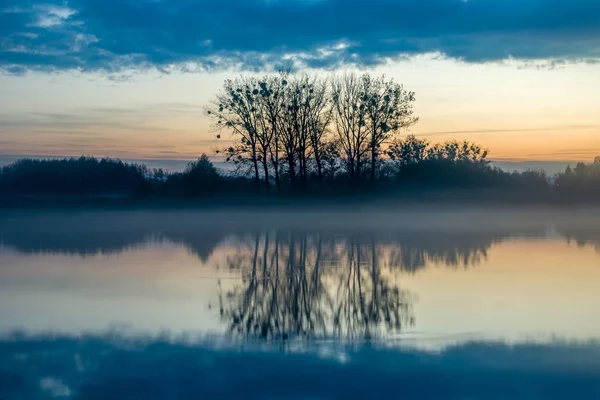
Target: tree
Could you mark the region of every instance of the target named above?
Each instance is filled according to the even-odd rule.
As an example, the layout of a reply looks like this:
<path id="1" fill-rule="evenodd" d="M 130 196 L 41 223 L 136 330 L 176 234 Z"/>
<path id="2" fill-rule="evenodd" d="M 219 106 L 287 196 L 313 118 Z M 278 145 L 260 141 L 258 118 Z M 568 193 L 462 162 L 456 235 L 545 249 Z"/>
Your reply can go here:
<path id="1" fill-rule="evenodd" d="M 342 165 L 341 156 L 339 150 L 340 148 L 339 143 L 333 140 L 322 142 L 321 149 L 321 155 L 322 161 L 323 175 L 329 182 L 333 182 L 341 169 L 342 169 Z"/>
<path id="2" fill-rule="evenodd" d="M 307 100 L 308 112 L 308 137 L 317 171 L 317 175 L 320 183 L 323 183 L 323 149 L 325 137 L 332 119 L 333 109 L 331 105 L 326 81 L 313 78 L 307 84 L 309 95 Z"/>
<path id="3" fill-rule="evenodd" d="M 425 160 L 428 154 L 429 142 L 425 139 L 418 139 L 415 135 L 410 135 L 403 139 L 397 140 L 392 143 L 388 149 L 387 153 L 390 159 L 394 161 L 401 166 L 403 165 L 416 164 Z"/>
<path id="4" fill-rule="evenodd" d="M 363 163 L 363 157 L 368 149 L 368 143 L 369 131 L 367 125 L 367 108 L 366 104 L 369 100 L 364 85 L 365 81 L 354 74 L 347 74 L 343 76 L 334 78 L 331 82 L 333 109 L 333 119 L 342 154 L 345 158 L 347 172 L 351 181 L 359 180 L 361 177 L 361 167 Z"/>
<path id="5" fill-rule="evenodd" d="M 186 167 L 184 173 L 199 180 L 210 180 L 215 179 L 219 177 L 217 170 L 212 163 L 208 157 L 204 152 L 196 161 L 189 162 Z"/>
<path id="6" fill-rule="evenodd" d="M 402 85 L 396 83 L 392 80 L 386 80 L 384 76 L 374 78 L 365 73 L 361 78 L 365 93 L 364 99 L 366 108 L 368 133 L 369 138 L 368 143 L 371 169 L 370 178 L 374 183 L 377 169 L 376 163 L 380 156 L 382 146 L 401 130 L 415 124 L 418 120 L 413 114 L 413 104 L 415 100 L 415 94 L 404 89 Z"/>
<path id="7" fill-rule="evenodd" d="M 165 183 L 167 193 L 172 193 L 187 196 L 193 196 L 201 194 L 212 194 L 221 188 L 223 178 L 218 172 L 206 154 L 202 154 L 198 160 L 188 163 L 185 169 L 182 173 L 176 173 L 169 175 Z"/>
<path id="8" fill-rule="evenodd" d="M 445 142 L 436 144 L 428 151 L 428 159 L 445 160 L 454 162 L 459 161 L 468 161 L 486 164 L 488 163 L 487 158 L 489 152 L 481 147 L 480 145 L 464 140 L 462 143 L 455 140 Z"/>
<path id="9" fill-rule="evenodd" d="M 221 131 L 226 130 L 240 137 L 241 146 L 236 147 L 237 152 L 236 157 L 240 155 L 244 158 L 249 159 L 252 164 L 256 183 L 260 182 L 259 164 L 261 164 L 266 185 L 269 186 L 268 154 L 274 131 L 265 129 L 265 124 L 261 101 L 263 97 L 272 96 L 271 91 L 255 78 L 247 77 L 241 77 L 235 80 L 226 80 L 223 88 L 215 97 L 211 104 L 206 110 L 207 115 L 215 122 L 214 128 L 217 133 L 217 138 L 221 138 Z"/>
<path id="10" fill-rule="evenodd" d="M 260 85 L 263 92 L 262 111 L 265 115 L 262 119 L 263 123 L 263 130 L 270 132 L 266 136 L 270 138 L 270 146 L 268 146 L 269 153 L 268 155 L 274 171 L 277 188 L 280 188 L 280 176 L 279 172 L 280 168 L 281 140 L 281 132 L 282 128 L 281 123 L 285 110 L 286 91 L 287 81 L 289 75 L 289 71 L 280 71 L 279 75 L 264 77 Z"/>
<path id="11" fill-rule="evenodd" d="M 287 82 L 287 86 L 284 111 L 282 120 L 281 139 L 287 164 L 289 178 L 292 185 L 296 183 L 297 176 L 303 177 L 303 168 L 305 167 L 306 155 L 308 124 L 308 98 L 309 92 L 304 81 L 305 77 L 298 79 L 294 79 L 290 82 Z M 298 169 L 295 168 L 298 162 Z"/>

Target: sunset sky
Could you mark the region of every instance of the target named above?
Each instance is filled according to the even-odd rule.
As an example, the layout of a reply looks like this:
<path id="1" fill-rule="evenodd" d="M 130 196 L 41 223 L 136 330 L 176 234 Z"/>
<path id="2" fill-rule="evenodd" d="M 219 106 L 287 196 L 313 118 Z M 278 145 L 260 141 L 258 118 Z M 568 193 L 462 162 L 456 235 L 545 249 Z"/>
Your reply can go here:
<path id="1" fill-rule="evenodd" d="M 310 70 L 325 76 L 357 68 L 392 77 L 417 93 L 416 113 L 421 119 L 411 132 L 434 141 L 469 138 L 491 149 L 491 159 L 519 161 L 592 161 L 600 152 L 600 0 L 161 0 L 88 0 L 54 1 L 0 0 L 0 156 L 48 155 L 61 156 L 85 154 L 138 159 L 191 159 L 203 152 L 211 153 L 223 143 L 215 141 L 202 108 L 226 79 L 244 73 L 263 73 L 287 66 L 296 71 Z"/>

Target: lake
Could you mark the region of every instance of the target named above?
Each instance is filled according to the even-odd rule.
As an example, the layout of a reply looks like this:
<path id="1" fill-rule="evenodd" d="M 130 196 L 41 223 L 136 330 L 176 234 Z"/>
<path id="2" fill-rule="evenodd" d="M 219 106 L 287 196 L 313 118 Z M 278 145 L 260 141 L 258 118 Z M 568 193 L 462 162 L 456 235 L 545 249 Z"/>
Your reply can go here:
<path id="1" fill-rule="evenodd" d="M 600 398 L 600 211 L 589 208 L 567 209 L 474 209 L 441 207 L 308 209 L 172 211 L 3 211 L 0 216 L 0 399 L 33 398 L 257 398 L 375 398 Z"/>

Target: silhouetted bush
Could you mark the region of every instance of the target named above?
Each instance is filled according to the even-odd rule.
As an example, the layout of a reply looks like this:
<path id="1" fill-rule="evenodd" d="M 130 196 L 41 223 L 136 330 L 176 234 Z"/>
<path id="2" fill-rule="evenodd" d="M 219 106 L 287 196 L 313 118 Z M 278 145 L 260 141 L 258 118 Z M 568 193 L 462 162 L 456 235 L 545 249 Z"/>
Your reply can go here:
<path id="1" fill-rule="evenodd" d="M 174 173 L 167 177 L 163 189 L 163 193 L 174 195 L 185 196 L 213 195 L 224 189 L 224 179 L 218 172 L 206 154 L 204 154 L 196 161 L 190 162 L 186 167 L 185 171 L 181 173 Z"/>
<path id="2" fill-rule="evenodd" d="M 487 164 L 465 160 L 455 161 L 441 158 L 439 159 L 429 159 L 416 163 L 412 163 L 401 166 L 396 174 L 397 181 L 401 184 L 417 187 L 430 187 L 439 188 L 443 187 L 478 188 L 482 188 L 492 186 L 497 186 L 500 182 L 499 178 L 505 173 L 497 169 L 492 168 Z"/>

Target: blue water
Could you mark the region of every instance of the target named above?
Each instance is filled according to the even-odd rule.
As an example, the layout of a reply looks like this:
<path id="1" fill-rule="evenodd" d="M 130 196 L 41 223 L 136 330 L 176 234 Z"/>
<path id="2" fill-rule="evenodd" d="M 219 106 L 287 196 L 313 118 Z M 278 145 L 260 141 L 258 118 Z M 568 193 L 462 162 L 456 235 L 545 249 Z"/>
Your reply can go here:
<path id="1" fill-rule="evenodd" d="M 384 398 L 439 399 L 600 399 L 600 219 L 595 210 L 494 210 L 417 210 L 368 212 L 257 211 L 253 212 L 0 212 L 0 399 L 169 399 L 188 398 L 309 399 Z"/>

